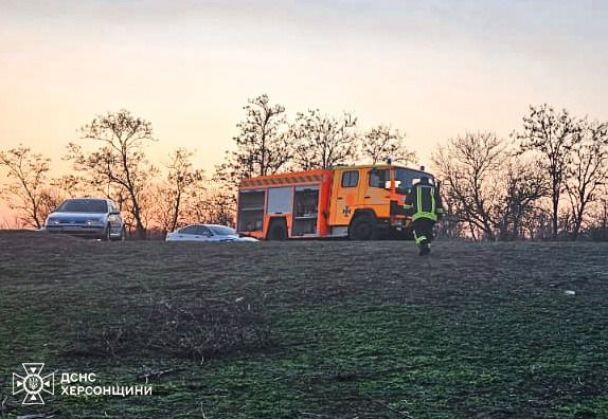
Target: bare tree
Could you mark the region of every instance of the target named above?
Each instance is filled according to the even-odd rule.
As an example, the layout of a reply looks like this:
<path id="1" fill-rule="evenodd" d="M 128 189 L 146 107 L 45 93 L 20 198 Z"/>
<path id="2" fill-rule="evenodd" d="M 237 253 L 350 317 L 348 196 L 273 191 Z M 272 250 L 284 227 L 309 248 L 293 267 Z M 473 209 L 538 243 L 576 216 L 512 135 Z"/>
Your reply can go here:
<path id="1" fill-rule="evenodd" d="M 226 151 L 225 160 L 221 163 L 216 165 L 214 173 L 211 179 L 216 186 L 220 188 L 232 192 L 236 197 L 236 191 L 241 179 L 248 178 L 252 176 L 248 169 L 241 167 L 232 153 Z"/>
<path id="2" fill-rule="evenodd" d="M 447 211 L 446 218 L 452 221 L 456 220 L 468 228 L 449 227 L 456 233 L 463 233 L 475 240 L 482 238 L 493 240 L 513 240 L 524 236 L 529 225 L 528 220 L 535 212 L 539 201 L 547 195 L 547 182 L 543 172 L 534 161 L 529 160 L 523 161 L 509 148 L 509 144 L 492 133 L 483 133 L 469 134 L 449 140 L 448 145 L 439 149 L 433 156 L 433 161 L 438 170 L 437 175 L 444 181 L 442 190 Z"/>
<path id="3" fill-rule="evenodd" d="M 216 166 L 212 180 L 219 188 L 232 194 L 236 201 L 236 189 L 241 179 L 272 174 L 285 169 L 290 159 L 290 150 L 286 134 L 287 124 L 285 117 L 285 108 L 281 105 L 272 105 L 267 95 L 264 94 L 249 100 L 247 105 L 243 108 L 247 114 L 246 119 L 238 124 L 239 134 L 233 138 L 236 145 L 236 150 L 226 152 L 224 162 Z"/>
<path id="4" fill-rule="evenodd" d="M 444 215 L 440 223 L 436 227 L 438 237 L 443 237 L 449 239 L 467 238 L 468 237 L 474 240 L 477 240 L 476 232 L 474 228 L 470 231 L 470 226 L 461 221 L 459 216 L 460 212 L 459 203 L 454 200 L 450 194 L 446 194 L 442 188 L 441 191 L 442 200 L 444 211 Z"/>
<path id="5" fill-rule="evenodd" d="M 43 192 L 42 196 L 40 209 L 40 213 L 44 215 L 43 220 L 50 214 L 65 200 L 66 196 L 62 189 L 57 188 L 50 186 Z"/>
<path id="6" fill-rule="evenodd" d="M 504 188 L 504 196 L 501 200 L 501 204 L 499 220 L 499 236 L 500 240 L 516 239 L 524 236 L 524 225 L 529 217 L 534 215 L 537 202 L 548 195 L 548 187 L 545 174 L 539 167 L 538 162 L 532 161 L 522 161 L 513 155 L 509 155 L 505 162 L 504 169 L 496 174 L 496 188 Z"/>
<path id="7" fill-rule="evenodd" d="M 543 205 L 533 205 L 521 221 L 521 232 L 522 238 L 526 238 L 534 240 L 545 240 L 552 237 L 552 218 L 550 209 Z"/>
<path id="8" fill-rule="evenodd" d="M 361 150 L 364 158 L 369 159 L 374 165 L 380 162 L 390 159 L 395 162 L 399 162 L 404 164 L 413 163 L 416 159 L 416 154 L 404 145 L 405 135 L 397 130 L 392 129 L 388 126 L 380 125 L 366 132 L 362 140 Z"/>
<path id="9" fill-rule="evenodd" d="M 162 198 L 158 205 L 160 211 L 156 218 L 164 231 L 172 231 L 176 228 L 184 210 L 184 201 L 188 200 L 190 192 L 195 188 L 199 190 L 204 188 L 202 184 L 204 177 L 203 171 L 198 169 L 194 169 L 190 159 L 195 153 L 183 148 L 179 148 L 170 155 L 170 161 L 166 166 L 168 171 L 166 180 L 159 188 L 159 194 Z"/>
<path id="10" fill-rule="evenodd" d="M 579 122 L 581 127 L 578 132 L 579 138 L 574 142 L 567 172 L 568 176 L 566 183 L 566 189 L 571 203 L 572 225 L 572 237 L 574 241 L 578 238 L 589 204 L 595 200 L 600 186 L 608 181 L 608 123 L 591 122 L 584 120 Z"/>
<path id="11" fill-rule="evenodd" d="M 235 216 L 235 209 L 236 203 L 234 194 L 229 191 L 217 189 L 213 190 L 201 190 L 191 195 L 188 200 L 184 209 L 185 217 L 192 222 L 202 222 L 234 226 Z"/>
<path id="12" fill-rule="evenodd" d="M 245 177 L 262 176 L 274 173 L 282 169 L 288 160 L 288 149 L 284 134 L 286 122 L 284 116 L 285 108 L 281 105 L 272 105 L 266 94 L 249 100 L 248 104 L 243 108 L 247 114 L 246 120 L 236 124 L 240 131 L 234 140 L 238 149 L 227 156 L 227 162 L 230 167 L 237 170 L 241 178 Z"/>
<path id="13" fill-rule="evenodd" d="M 523 118 L 523 131 L 517 136 L 521 141 L 520 147 L 522 152 L 531 151 L 538 153 L 543 157 L 542 163 L 550 183 L 550 196 L 552 207 L 552 233 L 553 239 L 557 238 L 559 227 L 559 217 L 560 201 L 564 188 L 571 157 L 571 152 L 578 138 L 579 127 L 577 123 L 565 109 L 558 113 L 551 107 L 545 104 L 540 106 L 531 106 L 528 115 Z"/>
<path id="14" fill-rule="evenodd" d="M 358 148 L 358 138 L 355 129 L 357 121 L 351 114 L 345 113 L 342 118 L 336 118 L 323 114 L 316 108 L 305 113 L 298 113 L 295 122 L 290 128 L 290 136 L 293 149 L 293 162 L 296 168 L 302 170 L 308 170 L 318 168 L 328 168 L 338 165 L 352 163 L 357 160 Z"/>
<path id="15" fill-rule="evenodd" d="M 600 196 L 594 202 L 592 220 L 590 228 L 590 235 L 593 240 L 602 241 L 608 241 L 608 183 L 605 183 L 597 193 Z"/>
<path id="16" fill-rule="evenodd" d="M 476 238 L 479 230 L 485 238 L 492 240 L 496 239 L 495 228 L 500 212 L 502 196 L 495 186 L 494 174 L 500 170 L 505 157 L 505 143 L 493 133 L 483 132 L 474 134 L 470 133 L 449 140 L 447 146 L 441 147 L 433 156 L 433 161 L 437 169 L 437 175 L 443 182 L 443 191 L 448 201 L 452 203 L 456 217 L 469 226 L 472 238 Z"/>
<path id="17" fill-rule="evenodd" d="M 46 212 L 44 203 L 48 196 L 47 185 L 47 175 L 49 170 L 50 160 L 38 153 L 33 153 L 30 148 L 21 146 L 4 151 L 0 151 L 0 167 L 7 168 L 7 177 L 10 182 L 3 194 L 8 196 L 8 203 L 11 208 L 21 211 L 23 220 L 28 224 L 38 228 L 42 227 L 46 216 Z"/>
<path id="18" fill-rule="evenodd" d="M 91 184 L 102 188 L 106 187 L 109 196 L 111 187 L 117 187 L 120 204 L 130 212 L 139 238 L 145 238 L 146 230 L 144 211 L 141 202 L 144 196 L 148 180 L 155 173 L 155 169 L 149 164 L 145 157 L 144 148 L 146 144 L 154 140 L 151 122 L 134 116 L 128 110 L 121 110 L 95 118 L 81 129 L 83 139 L 92 140 L 101 144 L 98 149 L 86 154 L 80 145 L 72 143 L 68 146 L 69 152 L 67 158 L 73 161 L 74 167 L 77 171 L 86 173 Z M 123 190 L 128 199 L 124 200 Z"/>
<path id="19" fill-rule="evenodd" d="M 75 198 L 86 194 L 86 185 L 84 180 L 80 177 L 73 174 L 67 174 L 55 177 L 50 180 L 50 185 L 60 196 L 64 197 Z"/>
<path id="20" fill-rule="evenodd" d="M 214 191 L 208 198 L 208 207 L 205 216 L 205 220 L 210 223 L 232 226 L 234 226 L 235 220 L 235 203 L 232 195 L 222 191 Z"/>
<path id="21" fill-rule="evenodd" d="M 210 192 L 208 190 L 202 191 L 195 191 L 191 195 L 186 204 L 185 209 L 185 219 L 187 219 L 189 223 L 201 223 L 206 221 L 210 203 L 209 196 Z"/>

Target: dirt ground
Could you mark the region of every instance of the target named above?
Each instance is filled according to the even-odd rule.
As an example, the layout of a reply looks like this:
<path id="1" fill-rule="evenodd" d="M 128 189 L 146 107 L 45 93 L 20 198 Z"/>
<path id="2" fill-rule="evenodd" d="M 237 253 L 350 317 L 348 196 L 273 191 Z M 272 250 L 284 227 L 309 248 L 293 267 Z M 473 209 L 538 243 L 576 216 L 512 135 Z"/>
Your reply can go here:
<path id="1" fill-rule="evenodd" d="M 94 417 L 257 418 L 608 418 L 608 243 L 488 243 L 436 242 L 430 258 L 418 258 L 412 242 L 380 242 L 320 241 L 211 244 L 148 242 L 102 242 L 34 232 L 0 232 L 0 417 L 16 417 L 31 414 L 60 418 Z M 152 385 L 153 395 L 127 397 L 47 395 L 45 406 L 22 406 L 20 397 L 12 395 L 12 374 L 25 362 L 45 362 L 48 372 L 95 372 L 100 385 Z"/>

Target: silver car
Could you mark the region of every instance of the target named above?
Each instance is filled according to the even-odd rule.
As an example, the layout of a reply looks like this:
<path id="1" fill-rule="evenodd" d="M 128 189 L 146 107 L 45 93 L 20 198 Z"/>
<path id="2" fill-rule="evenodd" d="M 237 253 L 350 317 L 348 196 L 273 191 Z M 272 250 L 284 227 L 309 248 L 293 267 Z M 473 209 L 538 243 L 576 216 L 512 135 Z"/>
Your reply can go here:
<path id="1" fill-rule="evenodd" d="M 187 241 L 210 242 L 257 242 L 257 239 L 250 237 L 242 237 L 233 229 L 227 226 L 212 224 L 192 224 L 194 225 L 189 225 L 167 234 L 166 241 Z"/>
<path id="2" fill-rule="evenodd" d="M 111 200 L 94 198 L 66 199 L 55 211 L 48 216 L 44 227 L 47 232 L 52 233 L 61 233 L 86 237 L 98 238 L 105 240 L 124 240 L 125 236 L 125 230 L 124 223 L 117 206 Z"/>

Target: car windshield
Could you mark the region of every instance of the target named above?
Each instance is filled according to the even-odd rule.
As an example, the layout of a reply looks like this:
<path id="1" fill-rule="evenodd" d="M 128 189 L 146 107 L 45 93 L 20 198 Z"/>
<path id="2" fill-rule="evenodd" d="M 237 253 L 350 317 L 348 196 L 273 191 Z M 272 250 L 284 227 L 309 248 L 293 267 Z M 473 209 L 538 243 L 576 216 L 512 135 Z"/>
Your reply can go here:
<path id="1" fill-rule="evenodd" d="M 69 200 L 65 201 L 57 208 L 56 212 L 66 212 L 89 213 L 107 213 L 107 203 L 105 200 L 95 199 L 82 199 L 80 200 Z"/>
<path id="2" fill-rule="evenodd" d="M 414 181 L 418 181 L 422 176 L 428 176 L 430 183 L 434 183 L 433 177 L 427 173 L 411 169 L 403 168 L 396 168 L 395 175 L 396 191 L 403 194 L 407 193 L 407 190 L 412 187 Z"/>
<path id="3" fill-rule="evenodd" d="M 234 235 L 236 234 L 235 230 L 229 227 L 223 226 L 208 226 L 209 229 L 212 230 L 213 234 L 218 235 L 224 236 L 229 235 Z"/>

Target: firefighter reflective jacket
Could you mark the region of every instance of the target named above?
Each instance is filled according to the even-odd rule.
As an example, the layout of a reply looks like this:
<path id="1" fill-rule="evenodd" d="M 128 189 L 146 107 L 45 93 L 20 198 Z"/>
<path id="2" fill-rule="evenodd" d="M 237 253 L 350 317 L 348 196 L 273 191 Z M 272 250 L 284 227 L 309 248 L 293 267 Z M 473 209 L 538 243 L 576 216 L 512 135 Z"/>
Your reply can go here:
<path id="1" fill-rule="evenodd" d="M 407 213 L 412 216 L 412 220 L 414 221 L 420 218 L 426 218 L 435 221 L 443 215 L 443 208 L 438 188 L 427 182 L 422 181 L 416 184 L 411 188 L 411 192 L 407 195 L 404 207 Z"/>

